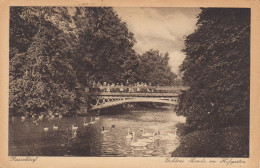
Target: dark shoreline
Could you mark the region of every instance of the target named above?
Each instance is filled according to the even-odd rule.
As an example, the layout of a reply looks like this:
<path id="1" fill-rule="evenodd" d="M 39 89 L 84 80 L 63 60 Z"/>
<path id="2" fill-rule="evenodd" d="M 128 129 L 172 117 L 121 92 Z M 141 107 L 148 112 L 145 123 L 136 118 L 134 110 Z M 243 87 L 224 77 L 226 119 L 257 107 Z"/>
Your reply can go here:
<path id="1" fill-rule="evenodd" d="M 185 124 L 179 125 L 181 144 L 176 150 L 172 152 L 172 157 L 234 157 L 249 158 L 249 128 L 246 126 L 235 126 L 222 128 L 202 130 L 196 130 L 186 134 L 182 132 L 184 130 Z"/>

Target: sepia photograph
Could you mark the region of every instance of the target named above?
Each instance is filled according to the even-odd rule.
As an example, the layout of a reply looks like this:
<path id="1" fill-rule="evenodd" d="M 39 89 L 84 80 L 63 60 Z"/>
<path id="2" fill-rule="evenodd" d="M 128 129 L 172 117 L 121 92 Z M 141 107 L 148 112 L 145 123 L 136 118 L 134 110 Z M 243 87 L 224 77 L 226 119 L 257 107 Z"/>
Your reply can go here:
<path id="1" fill-rule="evenodd" d="M 8 156 L 45 156 L 88 157 L 208 157 L 249 158 L 250 93 L 250 46 L 251 8 L 163 7 L 115 7 L 9 6 L 9 113 L 8 136 Z"/>

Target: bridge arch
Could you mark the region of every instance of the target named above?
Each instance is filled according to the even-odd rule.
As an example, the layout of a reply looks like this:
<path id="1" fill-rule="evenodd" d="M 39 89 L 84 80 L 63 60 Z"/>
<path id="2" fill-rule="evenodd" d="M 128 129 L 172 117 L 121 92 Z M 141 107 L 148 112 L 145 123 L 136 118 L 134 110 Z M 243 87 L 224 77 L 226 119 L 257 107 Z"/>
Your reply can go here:
<path id="1" fill-rule="evenodd" d="M 115 97 L 98 97 L 97 100 L 98 103 L 94 105 L 92 103 L 91 106 L 90 111 L 93 110 L 97 109 L 101 109 L 110 107 L 126 103 L 130 103 L 145 102 L 163 103 L 168 104 L 177 105 L 178 103 L 178 98 L 176 97 Z M 106 101 L 107 100 L 109 101 Z"/>
<path id="2" fill-rule="evenodd" d="M 137 91 L 133 92 L 133 88 L 137 87 L 135 86 L 124 86 L 122 91 L 119 89 L 123 87 L 121 86 L 101 86 L 97 88 L 87 89 L 86 94 L 88 95 L 89 105 L 90 105 L 89 110 L 101 109 L 126 103 L 146 102 L 150 102 L 161 103 L 177 105 L 178 103 L 178 97 L 182 90 L 184 90 L 189 89 L 184 87 L 162 86 L 147 86 L 143 88 L 143 91 Z"/>

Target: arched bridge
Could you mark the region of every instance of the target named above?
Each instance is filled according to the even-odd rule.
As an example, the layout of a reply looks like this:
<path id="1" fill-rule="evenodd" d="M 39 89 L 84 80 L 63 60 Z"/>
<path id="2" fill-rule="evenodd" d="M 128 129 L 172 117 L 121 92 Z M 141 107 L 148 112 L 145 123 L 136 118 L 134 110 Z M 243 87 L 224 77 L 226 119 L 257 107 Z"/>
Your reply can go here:
<path id="1" fill-rule="evenodd" d="M 178 97 L 181 92 L 181 90 L 186 90 L 186 88 L 182 87 L 171 87 L 167 86 L 161 87 L 154 87 L 150 86 L 140 88 L 126 87 L 127 86 L 122 87 L 118 86 L 118 87 L 101 86 L 103 87 L 95 88 L 91 88 L 92 90 L 93 91 L 89 92 L 90 106 L 89 110 L 91 111 L 92 110 L 105 108 L 125 103 L 138 102 L 150 102 L 163 103 L 177 105 L 178 103 Z"/>

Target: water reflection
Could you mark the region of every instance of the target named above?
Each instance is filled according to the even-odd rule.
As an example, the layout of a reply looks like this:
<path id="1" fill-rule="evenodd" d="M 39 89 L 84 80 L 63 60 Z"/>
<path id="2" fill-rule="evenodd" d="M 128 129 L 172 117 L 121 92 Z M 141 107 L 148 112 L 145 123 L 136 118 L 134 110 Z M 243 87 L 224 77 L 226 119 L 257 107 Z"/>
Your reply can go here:
<path id="1" fill-rule="evenodd" d="M 179 116 L 178 118 L 173 111 L 173 107 L 168 107 L 166 108 L 133 110 L 125 113 L 114 115 L 103 115 L 99 117 L 87 116 L 88 117 L 58 118 L 48 119 L 44 118 L 35 124 L 31 119 L 16 117 L 10 119 L 9 136 L 9 155 L 32 156 L 170 156 L 170 152 L 174 151 L 179 144 L 178 137 L 176 136 L 169 136 L 175 133 L 174 132 L 175 125 L 182 120 Z M 143 142 L 148 145 L 134 146 L 132 142 Z M 152 133 L 151 136 L 143 136 L 142 129 L 147 133 Z M 133 141 L 133 135 L 129 132 L 134 132 L 135 136 Z M 158 136 L 157 140 L 154 136 Z"/>

